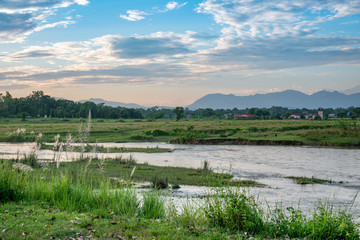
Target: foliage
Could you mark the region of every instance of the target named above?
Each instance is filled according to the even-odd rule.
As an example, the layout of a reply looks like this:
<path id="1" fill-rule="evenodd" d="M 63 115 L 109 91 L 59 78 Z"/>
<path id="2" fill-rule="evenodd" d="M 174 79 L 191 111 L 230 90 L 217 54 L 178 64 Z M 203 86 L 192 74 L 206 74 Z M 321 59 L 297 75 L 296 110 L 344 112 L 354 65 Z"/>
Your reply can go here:
<path id="1" fill-rule="evenodd" d="M 209 108 L 192 110 L 186 109 L 182 107 L 176 107 L 175 109 L 154 107 L 145 109 L 140 109 L 117 107 L 106 106 L 102 103 L 98 104 L 88 101 L 83 103 L 71 101 L 63 99 L 56 99 L 44 94 L 43 91 L 33 91 L 29 96 L 22 98 L 13 98 L 9 92 L 0 95 L 0 117 L 20 117 L 25 121 L 28 116 L 32 118 L 44 117 L 67 118 L 86 118 L 89 111 L 92 112 L 93 118 L 114 119 L 170 119 L 175 116 L 178 121 L 185 116 L 191 116 L 191 118 L 218 118 L 223 119 L 240 114 L 250 114 L 254 115 L 256 119 L 287 119 L 290 114 L 303 114 L 308 113 L 313 114 L 317 114 L 317 109 L 292 109 L 276 106 L 270 108 L 222 109 L 213 109 Z M 324 109 L 325 116 L 331 112 L 342 118 L 350 117 L 355 118 L 360 118 L 360 107 L 350 107 L 348 108 Z"/>
<path id="2" fill-rule="evenodd" d="M 292 179 L 295 183 L 303 185 L 308 184 L 319 184 L 330 183 L 334 183 L 332 182 L 334 181 L 330 180 L 321 179 L 313 177 L 310 178 L 306 177 L 302 177 L 288 176 L 284 178 Z"/>
<path id="3" fill-rule="evenodd" d="M 178 121 L 182 118 L 184 117 L 184 108 L 182 107 L 176 107 L 173 111 L 176 115 L 176 121 Z"/>
<path id="4" fill-rule="evenodd" d="M 151 181 L 152 183 L 152 187 L 158 189 L 163 189 L 168 187 L 169 186 L 168 179 L 167 177 L 162 177 L 158 175 L 154 175 Z"/>

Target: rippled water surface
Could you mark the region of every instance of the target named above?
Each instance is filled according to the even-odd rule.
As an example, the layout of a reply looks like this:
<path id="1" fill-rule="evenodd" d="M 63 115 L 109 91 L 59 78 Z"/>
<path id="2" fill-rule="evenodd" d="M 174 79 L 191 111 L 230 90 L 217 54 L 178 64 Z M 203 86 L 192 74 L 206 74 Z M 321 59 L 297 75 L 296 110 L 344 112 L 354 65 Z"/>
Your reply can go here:
<path id="1" fill-rule="evenodd" d="M 360 149 L 340 149 L 301 147 L 278 146 L 205 145 L 175 145 L 163 143 L 107 143 L 102 145 L 106 147 L 154 147 L 171 148 L 177 150 L 167 153 L 131 153 L 139 163 L 146 162 L 153 165 L 166 166 L 174 166 L 200 168 L 203 161 L 208 160 L 211 168 L 221 172 L 231 172 L 236 178 L 256 180 L 269 186 L 268 188 L 252 188 L 251 193 L 259 195 L 260 199 L 265 199 L 271 205 L 280 200 L 284 206 L 300 204 L 303 209 L 311 210 L 316 202 L 320 199 L 324 200 L 328 199 L 336 205 L 346 206 L 360 190 Z M 13 158 L 31 150 L 33 144 L 10 144 L 0 143 L 0 154 L 2 158 Z M 284 178 L 286 176 L 302 176 L 333 180 L 342 183 L 332 184 L 296 185 L 292 180 Z M 193 195 L 203 192 L 202 188 L 184 187 L 176 194 Z M 51 159 L 55 156 L 52 151 L 42 150 L 37 152 L 41 159 Z M 360 220 L 360 196 L 356 199 L 352 209 Z M 77 153 L 62 153 L 62 160 L 67 160 L 77 155 Z M 112 157 L 130 154 L 97 154 Z"/>

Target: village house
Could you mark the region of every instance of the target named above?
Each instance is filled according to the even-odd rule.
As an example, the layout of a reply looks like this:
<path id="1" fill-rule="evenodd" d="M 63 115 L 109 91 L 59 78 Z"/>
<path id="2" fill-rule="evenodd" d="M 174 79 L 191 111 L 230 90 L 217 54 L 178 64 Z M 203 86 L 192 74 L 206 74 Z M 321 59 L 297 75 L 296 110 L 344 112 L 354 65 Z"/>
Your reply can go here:
<path id="1" fill-rule="evenodd" d="M 234 119 L 243 119 L 256 117 L 254 115 L 250 114 L 239 114 L 241 115 L 236 115 L 235 114 Z"/>
<path id="2" fill-rule="evenodd" d="M 289 119 L 301 119 L 301 115 L 299 114 L 293 114 L 289 116 Z"/>

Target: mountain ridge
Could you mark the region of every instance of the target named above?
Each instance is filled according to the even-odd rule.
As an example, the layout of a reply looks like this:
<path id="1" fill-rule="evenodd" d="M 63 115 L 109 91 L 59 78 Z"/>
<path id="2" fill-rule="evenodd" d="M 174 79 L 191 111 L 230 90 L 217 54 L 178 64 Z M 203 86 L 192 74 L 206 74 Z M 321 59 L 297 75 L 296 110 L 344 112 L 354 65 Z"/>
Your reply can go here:
<path id="1" fill-rule="evenodd" d="M 262 108 L 269 108 L 275 106 L 293 108 L 308 108 L 313 109 L 321 107 L 326 108 L 350 107 L 352 106 L 356 107 L 360 106 L 360 93 L 356 93 L 348 95 L 337 91 L 327 91 L 325 90 L 314 93 L 310 95 L 294 90 L 284 90 L 286 91 L 262 94 L 257 94 L 246 96 L 236 96 L 232 94 L 221 94 L 217 93 L 213 94 L 208 94 L 186 107 L 190 109 L 208 108 L 217 109 L 231 109 L 235 108 L 242 109 L 255 107 Z"/>
<path id="2" fill-rule="evenodd" d="M 185 107 L 192 110 L 201 108 L 224 109 L 231 109 L 235 108 L 242 109 L 255 107 L 262 108 L 270 108 L 274 106 L 293 108 L 304 108 L 315 109 L 320 107 L 327 108 L 336 108 L 341 107 L 345 108 L 353 106 L 356 107 L 360 107 L 360 92 L 351 94 L 345 94 L 345 92 L 322 90 L 309 95 L 299 91 L 290 89 L 285 91 L 261 94 L 257 94 L 246 96 L 237 96 L 233 94 L 224 94 L 218 93 L 208 94 L 202 97 Z M 99 98 L 91 98 L 87 100 L 81 100 L 78 102 L 84 102 L 88 101 L 113 107 L 140 108 L 146 109 L 149 108 L 135 103 L 126 103 L 113 101 L 109 101 Z M 171 109 L 174 107 L 158 106 L 159 109 L 165 108 Z"/>

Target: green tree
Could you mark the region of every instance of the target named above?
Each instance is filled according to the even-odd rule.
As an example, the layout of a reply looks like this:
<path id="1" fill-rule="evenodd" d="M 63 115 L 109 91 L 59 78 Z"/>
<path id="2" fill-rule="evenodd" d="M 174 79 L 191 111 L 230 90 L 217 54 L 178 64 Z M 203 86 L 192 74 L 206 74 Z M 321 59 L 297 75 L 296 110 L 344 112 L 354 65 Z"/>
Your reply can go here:
<path id="1" fill-rule="evenodd" d="M 28 116 L 28 113 L 26 112 L 21 112 L 20 115 L 22 121 L 25 121 L 27 116 Z"/>
<path id="2" fill-rule="evenodd" d="M 180 121 L 178 120 L 184 117 L 184 108 L 182 107 L 176 107 L 173 111 L 176 115 L 176 121 Z"/>

